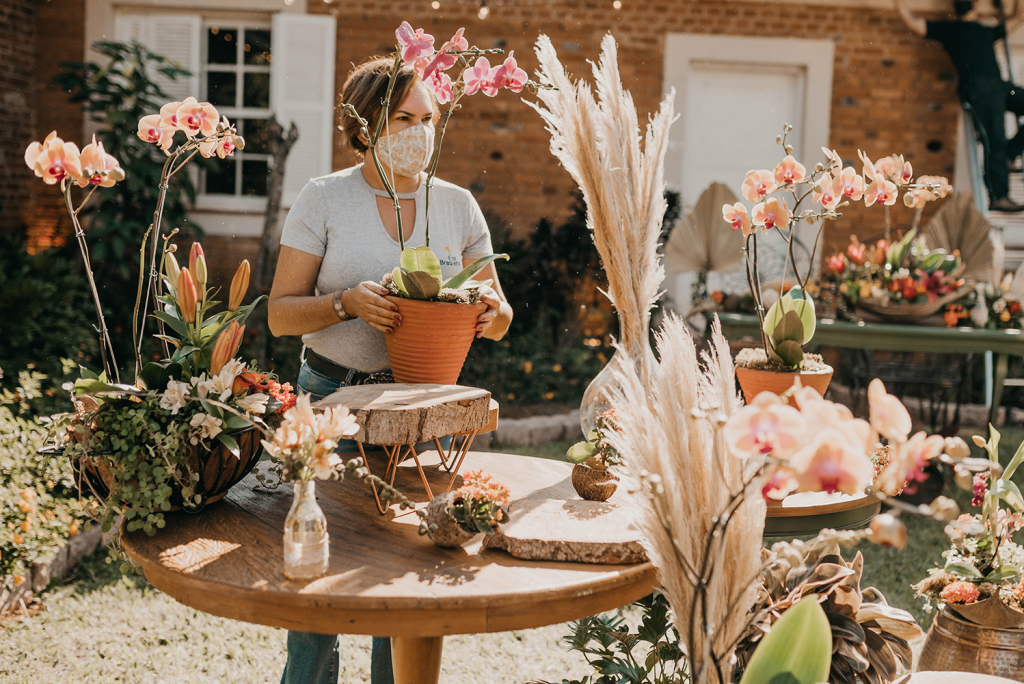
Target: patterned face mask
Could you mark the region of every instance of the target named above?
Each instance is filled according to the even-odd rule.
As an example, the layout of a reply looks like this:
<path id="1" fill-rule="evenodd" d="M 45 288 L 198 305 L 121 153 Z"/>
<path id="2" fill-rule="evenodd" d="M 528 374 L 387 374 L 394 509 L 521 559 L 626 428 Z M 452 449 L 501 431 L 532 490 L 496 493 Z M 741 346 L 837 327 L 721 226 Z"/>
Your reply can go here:
<path id="1" fill-rule="evenodd" d="M 433 151 L 435 130 L 432 124 L 418 124 L 389 135 L 383 136 L 378 140 L 377 149 L 378 157 L 382 163 L 390 167 L 395 174 L 406 177 L 415 177 L 428 167 Z"/>

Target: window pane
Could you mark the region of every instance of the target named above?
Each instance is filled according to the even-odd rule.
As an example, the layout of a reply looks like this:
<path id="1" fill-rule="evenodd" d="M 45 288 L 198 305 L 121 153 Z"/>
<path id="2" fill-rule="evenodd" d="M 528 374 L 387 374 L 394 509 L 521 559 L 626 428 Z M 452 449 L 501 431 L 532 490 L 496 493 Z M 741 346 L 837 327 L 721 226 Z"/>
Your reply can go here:
<path id="1" fill-rule="evenodd" d="M 235 168 L 236 160 L 229 158 L 221 160 L 216 158 L 207 170 L 205 174 L 205 194 L 235 195 Z"/>
<path id="2" fill-rule="evenodd" d="M 257 196 L 262 197 L 266 196 L 268 167 L 267 161 L 263 160 L 258 160 L 244 159 L 242 162 L 242 194 L 248 196 Z"/>
<path id="3" fill-rule="evenodd" d="M 269 108 L 269 97 L 270 77 L 270 73 L 244 73 L 243 96 L 243 106 L 254 108 Z"/>
<path id="4" fill-rule="evenodd" d="M 210 103 L 216 106 L 223 106 L 232 107 L 236 106 L 237 75 L 232 72 L 207 72 L 207 98 Z"/>
<path id="5" fill-rule="evenodd" d="M 244 36 L 243 55 L 244 63 L 248 65 L 265 66 L 270 66 L 271 44 L 271 35 L 270 30 L 246 29 Z"/>
<path id="6" fill-rule="evenodd" d="M 208 63 L 215 64 L 236 64 L 238 60 L 237 53 L 237 30 L 231 28 L 211 27 L 208 31 Z"/>
<path id="7" fill-rule="evenodd" d="M 241 121 L 240 133 L 246 142 L 245 152 L 249 154 L 253 153 L 258 154 L 268 154 L 267 141 L 267 119 L 245 119 Z"/>

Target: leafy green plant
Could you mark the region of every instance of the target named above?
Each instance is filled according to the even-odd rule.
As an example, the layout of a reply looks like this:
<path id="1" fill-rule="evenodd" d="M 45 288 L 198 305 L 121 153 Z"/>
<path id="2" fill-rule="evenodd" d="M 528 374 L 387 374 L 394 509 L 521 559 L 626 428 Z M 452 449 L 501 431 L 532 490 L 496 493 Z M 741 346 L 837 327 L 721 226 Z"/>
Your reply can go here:
<path id="1" fill-rule="evenodd" d="M 563 679 L 560 684 L 678 684 L 690 681 L 686 658 L 680 646 L 679 635 L 669 618 L 669 604 L 663 593 L 658 591 L 617 612 L 589 617 L 570 623 L 571 633 L 564 638 L 570 650 L 581 653 L 594 670 L 594 674 L 572 680 Z M 626 619 L 631 607 L 641 611 L 640 623 L 634 632 Z M 551 684 L 546 682 L 537 681 L 530 684 Z"/>

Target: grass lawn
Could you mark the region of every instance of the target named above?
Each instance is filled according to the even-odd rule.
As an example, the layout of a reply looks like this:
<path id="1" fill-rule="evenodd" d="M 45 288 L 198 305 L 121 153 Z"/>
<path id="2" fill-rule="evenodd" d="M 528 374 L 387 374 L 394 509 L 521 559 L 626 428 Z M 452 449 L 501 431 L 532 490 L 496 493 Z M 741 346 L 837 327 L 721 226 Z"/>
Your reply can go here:
<path id="1" fill-rule="evenodd" d="M 278 682 L 285 659 L 285 631 L 214 617 L 182 605 L 154 589 L 141 577 L 124 577 L 100 555 L 86 560 L 71 578 L 50 588 L 43 596 L 46 609 L 32 617 L 19 617 L 0 625 L 0 684 L 100 683 L 113 682 L 139 683 Z M 582 657 L 565 651 L 561 637 L 569 633 L 566 624 L 538 629 L 487 635 L 456 636 L 446 639 L 441 683 L 467 684 L 485 681 L 514 683 L 539 678 L 558 681 L 563 677 L 580 677 L 588 672 Z M 906 520 L 910 539 L 907 549 L 900 551 L 863 543 L 857 548 L 865 554 L 864 586 L 876 586 L 891 604 L 911 611 L 926 630 L 932 616 L 921 611 L 922 600 L 913 598 L 910 586 L 940 562 L 947 543 L 940 523 L 909 516 Z M 370 642 L 369 638 L 342 636 L 342 683 L 368 681 Z M 556 442 L 537 447 L 493 445 L 491 449 L 560 460 L 572 442 Z M 1004 434 L 1001 460 L 1004 464 L 1024 436 L 1024 429 L 1006 429 Z M 844 557 L 853 558 L 854 551 L 844 551 Z"/>

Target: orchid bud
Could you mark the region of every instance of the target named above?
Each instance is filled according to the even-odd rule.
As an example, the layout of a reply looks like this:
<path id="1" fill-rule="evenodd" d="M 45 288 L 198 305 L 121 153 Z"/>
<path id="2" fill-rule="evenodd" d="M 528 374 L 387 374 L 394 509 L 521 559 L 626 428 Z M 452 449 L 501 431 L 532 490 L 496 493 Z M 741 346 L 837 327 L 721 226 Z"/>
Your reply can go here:
<path id="1" fill-rule="evenodd" d="M 169 288 L 174 295 L 177 291 L 177 285 L 180 269 L 176 259 L 172 252 L 167 252 L 164 258 L 164 270 L 168 283 Z"/>
<path id="2" fill-rule="evenodd" d="M 250 268 L 248 260 L 243 260 L 238 267 L 232 281 L 230 288 L 228 310 L 233 311 L 238 309 L 248 288 L 250 279 Z"/>
<path id="3" fill-rule="evenodd" d="M 243 137 L 239 135 L 235 135 L 231 138 L 236 149 L 240 150 L 244 150 L 245 146 L 245 141 Z"/>
<path id="4" fill-rule="evenodd" d="M 903 523 L 896 517 L 887 513 L 876 515 L 870 525 L 871 541 L 886 547 L 905 548 L 907 541 L 907 531 Z"/>
<path id="5" fill-rule="evenodd" d="M 187 267 L 180 269 L 177 285 L 177 291 L 178 303 L 182 318 L 186 323 L 194 323 L 196 319 L 196 311 L 198 298 L 197 291 L 194 280 Z"/>
<path id="6" fill-rule="evenodd" d="M 947 437 L 944 441 L 944 450 L 947 455 L 954 459 L 959 460 L 970 456 L 971 453 L 970 448 L 962 438 L 953 436 L 955 437 Z"/>
<path id="7" fill-rule="evenodd" d="M 932 506 L 933 511 L 936 518 L 945 522 L 950 522 L 957 519 L 960 513 L 958 504 L 953 500 L 944 496 L 939 496 L 933 501 Z"/>
<path id="8" fill-rule="evenodd" d="M 956 485 L 961 489 L 967 491 L 971 491 L 973 488 L 973 473 L 962 465 L 959 464 L 954 467 L 954 477 Z"/>
<path id="9" fill-rule="evenodd" d="M 972 440 L 977 446 L 982 448 L 986 447 L 986 441 L 979 435 L 973 435 Z"/>

